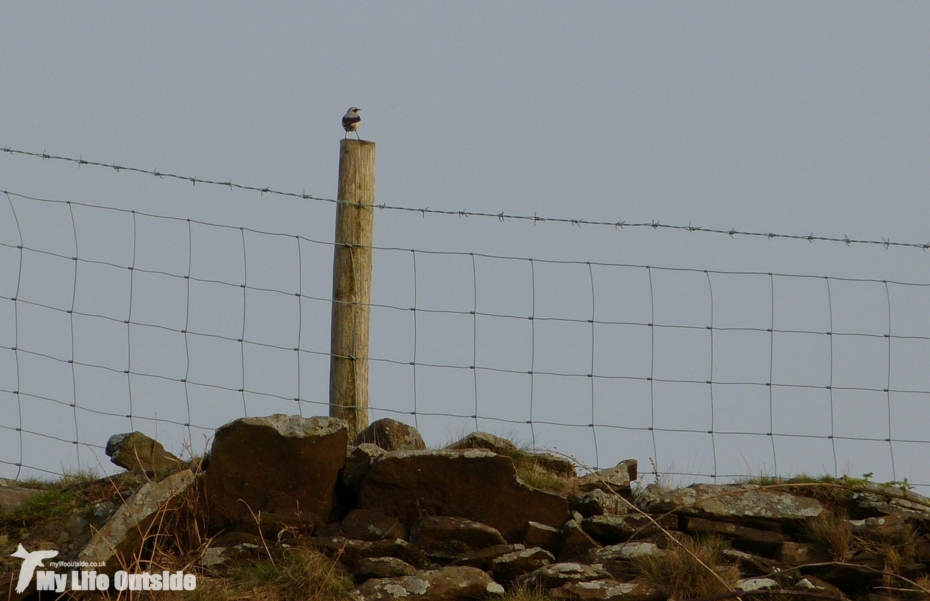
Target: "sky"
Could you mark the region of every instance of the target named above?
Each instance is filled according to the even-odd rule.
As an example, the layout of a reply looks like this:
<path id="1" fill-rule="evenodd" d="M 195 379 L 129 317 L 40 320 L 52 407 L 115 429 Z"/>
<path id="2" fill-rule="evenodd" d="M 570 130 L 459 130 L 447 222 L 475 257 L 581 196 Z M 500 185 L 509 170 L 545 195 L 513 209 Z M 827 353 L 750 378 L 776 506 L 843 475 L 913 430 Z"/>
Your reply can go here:
<path id="1" fill-rule="evenodd" d="M 0 6 L 0 147 L 334 199 L 342 115 L 350 105 L 362 108 L 361 137 L 377 144 L 377 203 L 398 207 L 515 215 L 918 244 L 929 243 L 930 9 L 926 3 L 718 2 L 236 3 L 6 3 Z M 665 230 L 383 210 L 376 211 L 371 358 L 373 416 L 414 423 L 433 447 L 478 428 L 574 456 L 588 466 L 606 467 L 629 457 L 676 484 L 750 474 L 831 473 L 930 484 L 930 443 L 923 425 L 930 416 L 929 255 L 919 248 Z M 326 414 L 334 204 L 0 152 L 0 257 L 0 477 L 26 477 L 82 468 L 113 471 L 101 449 L 110 434 L 142 429 L 178 453 L 202 452 L 214 428 L 245 414 Z"/>

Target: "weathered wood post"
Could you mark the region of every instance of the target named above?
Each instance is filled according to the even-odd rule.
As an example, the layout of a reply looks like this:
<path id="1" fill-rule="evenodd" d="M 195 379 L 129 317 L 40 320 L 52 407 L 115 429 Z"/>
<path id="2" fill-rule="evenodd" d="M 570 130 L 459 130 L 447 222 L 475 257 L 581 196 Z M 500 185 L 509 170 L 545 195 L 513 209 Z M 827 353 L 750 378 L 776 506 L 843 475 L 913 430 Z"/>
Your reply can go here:
<path id="1" fill-rule="evenodd" d="M 330 416 L 347 420 L 351 439 L 368 425 L 369 390 L 368 386 L 369 366 L 368 362 L 374 204 L 375 194 L 375 142 L 343 139 L 340 144 L 339 172 L 334 253 L 332 307 L 330 385 Z"/>

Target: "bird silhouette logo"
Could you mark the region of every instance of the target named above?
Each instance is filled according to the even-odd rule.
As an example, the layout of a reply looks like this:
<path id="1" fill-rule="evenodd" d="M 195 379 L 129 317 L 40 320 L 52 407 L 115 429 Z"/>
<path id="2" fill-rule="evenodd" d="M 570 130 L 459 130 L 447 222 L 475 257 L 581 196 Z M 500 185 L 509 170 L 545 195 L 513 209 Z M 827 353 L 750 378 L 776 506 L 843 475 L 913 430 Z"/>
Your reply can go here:
<path id="1" fill-rule="evenodd" d="M 21 593 L 25 591 L 32 579 L 34 573 L 37 567 L 45 567 L 43 561 L 54 557 L 58 555 L 58 551 L 47 550 L 41 551 L 27 552 L 23 546 L 19 544 L 17 550 L 10 555 L 24 560 L 20 569 L 17 585 L 15 589 L 16 593 Z"/>

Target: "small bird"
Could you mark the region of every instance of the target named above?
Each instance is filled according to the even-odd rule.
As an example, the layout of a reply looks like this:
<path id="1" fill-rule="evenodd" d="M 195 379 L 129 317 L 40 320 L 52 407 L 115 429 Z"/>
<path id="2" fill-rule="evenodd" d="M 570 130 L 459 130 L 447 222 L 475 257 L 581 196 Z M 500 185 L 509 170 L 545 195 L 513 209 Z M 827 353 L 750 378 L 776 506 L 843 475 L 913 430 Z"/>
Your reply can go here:
<path id="1" fill-rule="evenodd" d="M 11 556 L 23 559 L 19 574 L 17 585 L 15 591 L 20 594 L 25 591 L 32 579 L 34 573 L 37 567 L 45 567 L 43 561 L 54 557 L 58 555 L 58 551 L 43 551 L 27 552 L 20 543 L 17 549 Z"/>
<path id="2" fill-rule="evenodd" d="M 356 107 L 350 107 L 342 119 L 342 125 L 346 133 L 346 137 L 349 132 L 355 132 L 359 140 L 357 130 L 359 127 L 361 122 L 361 118 L 359 114 L 360 109 Z"/>

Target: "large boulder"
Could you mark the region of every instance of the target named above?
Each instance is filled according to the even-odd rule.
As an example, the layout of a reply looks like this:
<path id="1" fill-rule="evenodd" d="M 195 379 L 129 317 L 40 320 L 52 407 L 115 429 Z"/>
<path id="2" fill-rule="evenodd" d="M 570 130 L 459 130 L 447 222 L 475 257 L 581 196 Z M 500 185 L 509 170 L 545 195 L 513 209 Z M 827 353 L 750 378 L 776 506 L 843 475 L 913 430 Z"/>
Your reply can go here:
<path id="1" fill-rule="evenodd" d="M 367 443 L 375 445 L 386 451 L 407 450 L 426 450 L 426 445 L 419 432 L 411 426 L 389 418 L 384 418 L 374 422 L 358 434 L 353 443 L 357 446 Z"/>
<path id="2" fill-rule="evenodd" d="M 180 459 L 165 450 L 163 446 L 157 441 L 140 432 L 136 431 L 131 433 L 117 434 L 110 437 L 105 448 L 106 455 L 110 457 L 112 463 L 128 470 L 141 470 L 149 472 L 156 472 L 177 471 L 181 465 Z"/>
<path id="3" fill-rule="evenodd" d="M 269 417 L 241 418 L 221 427 L 216 432 L 205 480 L 211 523 L 216 529 L 236 525 L 256 530 L 260 520 L 262 529 L 275 534 L 283 525 L 303 525 L 332 522 L 336 512 L 336 482 L 345 463 L 347 440 L 347 426 L 343 420 L 325 417 L 307 418 L 277 414 Z"/>
<path id="4" fill-rule="evenodd" d="M 485 450 L 444 451 L 397 451 L 386 453 L 373 463 L 361 484 L 358 503 L 359 508 L 382 507 L 387 515 L 397 517 L 410 526 L 418 522 L 423 515 L 438 515 L 463 517 L 496 528 L 508 542 L 519 542 L 527 522 L 533 521 L 559 529 L 569 516 L 567 502 L 559 496 L 529 487 L 518 480 L 511 459 Z"/>
<path id="5" fill-rule="evenodd" d="M 398 598 L 415 599 L 419 601 L 465 601 L 483 599 L 491 595 L 503 594 L 504 589 L 490 578 L 485 572 L 476 568 L 461 566 L 455 566 L 431 570 L 419 571 L 409 576 L 375 579 L 369 580 L 349 593 L 349 598 L 355 601 L 386 601 Z"/>

